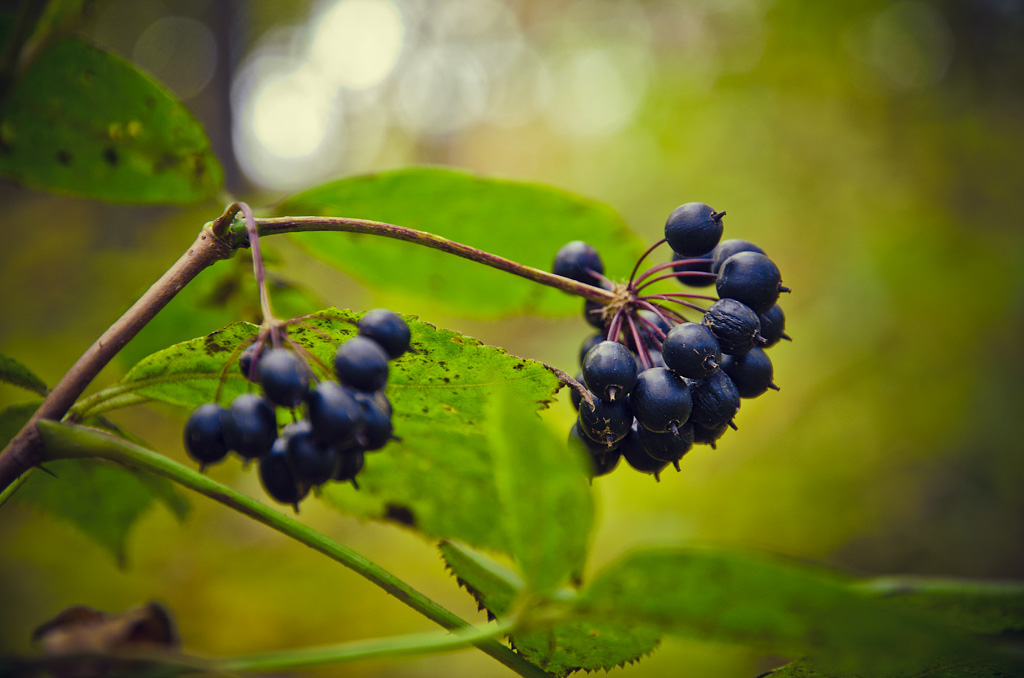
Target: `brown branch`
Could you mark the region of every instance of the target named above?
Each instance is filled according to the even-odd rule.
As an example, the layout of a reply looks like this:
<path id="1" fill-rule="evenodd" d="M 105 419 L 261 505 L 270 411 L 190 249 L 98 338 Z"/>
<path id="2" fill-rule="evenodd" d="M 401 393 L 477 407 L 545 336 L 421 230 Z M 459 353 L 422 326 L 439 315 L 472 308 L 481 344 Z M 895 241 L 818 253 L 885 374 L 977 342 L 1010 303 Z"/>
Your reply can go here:
<path id="1" fill-rule="evenodd" d="M 21 430 L 0 453 L 0 492 L 42 460 L 42 450 L 36 423 L 42 419 L 60 420 L 88 385 L 121 348 L 132 338 L 189 282 L 204 269 L 216 262 L 232 255 L 234 249 L 217 234 L 223 234 L 237 210 L 232 207 L 221 218 L 204 228 L 194 243 L 164 275 L 87 350 L 64 376 Z"/>

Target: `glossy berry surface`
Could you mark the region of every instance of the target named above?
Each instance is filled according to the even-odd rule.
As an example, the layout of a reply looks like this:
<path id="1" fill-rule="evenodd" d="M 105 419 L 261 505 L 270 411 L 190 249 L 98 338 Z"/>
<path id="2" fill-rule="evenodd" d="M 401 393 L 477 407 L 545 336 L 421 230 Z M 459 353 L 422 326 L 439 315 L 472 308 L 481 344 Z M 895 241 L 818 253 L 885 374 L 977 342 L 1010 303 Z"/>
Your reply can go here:
<path id="1" fill-rule="evenodd" d="M 731 256 L 723 262 L 718 274 L 716 289 L 720 298 L 730 298 L 739 301 L 758 313 L 763 313 L 775 305 L 783 288 L 781 284 L 781 274 L 775 263 L 765 255 L 755 252 L 741 252 Z"/>
<path id="2" fill-rule="evenodd" d="M 594 405 L 593 409 L 586 401 L 582 401 L 579 408 L 579 429 L 584 435 L 597 442 L 608 444 L 612 444 L 622 439 L 630 431 L 634 417 L 625 399 L 611 402 L 594 397 Z"/>
<path id="3" fill-rule="evenodd" d="M 754 252 L 762 254 L 766 254 L 760 247 L 750 241 L 739 239 L 729 239 L 721 241 L 712 251 L 711 256 L 712 260 L 710 269 L 712 273 L 718 274 L 724 261 L 733 255 L 742 252 Z"/>
<path id="4" fill-rule="evenodd" d="M 698 257 L 710 251 L 718 244 L 723 232 L 722 218 L 726 212 L 717 212 L 707 204 L 696 202 L 680 205 L 671 213 L 666 222 L 664 231 L 665 237 L 673 251 L 685 257 Z"/>
<path id="5" fill-rule="evenodd" d="M 356 477 L 364 466 L 365 456 L 361 449 L 353 449 L 340 454 L 339 463 L 333 476 L 333 480 L 338 481 L 348 481 L 358 488 Z"/>
<path id="6" fill-rule="evenodd" d="M 694 441 L 692 424 L 688 423 L 678 428 L 676 432 L 654 432 L 642 426 L 638 427 L 636 434 L 639 443 L 651 458 L 668 463 L 676 463 L 691 449 Z"/>
<path id="7" fill-rule="evenodd" d="M 307 483 L 311 485 L 319 485 L 331 479 L 334 475 L 339 462 L 338 453 L 334 447 L 317 442 L 313 435 L 312 428 L 307 419 L 296 423 L 300 424 L 286 434 L 286 455 L 295 478 L 301 483 Z"/>
<path id="8" fill-rule="evenodd" d="M 619 442 L 609 445 L 592 440 L 581 433 L 577 423 L 571 427 L 568 440 L 570 446 L 574 446 L 583 451 L 591 460 L 591 477 L 598 477 L 610 473 L 618 464 L 620 457 L 618 450 Z"/>
<path id="9" fill-rule="evenodd" d="M 765 342 L 764 348 L 770 347 L 776 344 L 781 338 L 790 339 L 785 333 L 785 315 L 782 308 L 777 304 L 765 312 L 759 315 L 760 332 Z"/>
<path id="10" fill-rule="evenodd" d="M 581 365 L 587 353 L 595 346 L 605 340 L 603 333 L 598 333 L 590 336 L 582 343 L 579 354 L 579 361 Z"/>
<path id="11" fill-rule="evenodd" d="M 600 286 L 600 279 L 594 276 L 591 271 L 601 274 L 605 273 L 603 263 L 596 248 L 586 242 L 577 240 L 568 243 L 558 250 L 554 260 L 552 270 L 555 274 L 590 285 Z"/>
<path id="12" fill-rule="evenodd" d="M 696 423 L 692 423 L 692 427 L 695 444 L 703 444 L 708 445 L 714 449 L 717 447 L 717 442 L 729 428 L 728 423 L 723 423 L 717 426 L 708 428 Z"/>
<path id="13" fill-rule="evenodd" d="M 274 408 L 267 400 L 255 394 L 242 394 L 235 398 L 223 416 L 223 425 L 224 439 L 229 449 L 233 450 L 246 459 L 258 458 L 268 453 L 277 436 L 277 424 Z"/>
<path id="14" fill-rule="evenodd" d="M 582 375 L 587 388 L 601 400 L 612 401 L 623 400 L 636 383 L 637 369 L 633 354 L 621 343 L 610 341 L 602 341 L 592 348 L 584 358 L 582 366 Z"/>
<path id="15" fill-rule="evenodd" d="M 309 389 L 310 379 L 308 370 L 303 360 L 290 350 L 282 348 L 272 348 L 261 355 L 257 366 L 258 380 L 267 398 L 276 405 L 289 408 L 297 406 L 303 402 Z"/>
<path id="16" fill-rule="evenodd" d="M 653 431 L 663 432 L 682 427 L 689 418 L 692 405 L 690 390 L 683 378 L 664 368 L 657 367 L 646 370 L 638 375 L 637 382 L 629 397 L 629 405 L 639 424 Z"/>
<path id="17" fill-rule="evenodd" d="M 691 421 L 706 428 L 714 428 L 732 421 L 740 406 L 740 397 L 737 387 L 723 370 L 719 370 L 706 379 L 688 381 L 692 397 L 692 404 Z"/>
<path id="18" fill-rule="evenodd" d="M 722 358 L 719 341 L 708 327 L 700 323 L 687 322 L 675 326 L 668 334 L 662 346 L 662 355 L 666 366 L 675 373 L 683 377 L 698 379 L 710 376 L 717 368 Z"/>
<path id="19" fill-rule="evenodd" d="M 640 442 L 638 428 L 631 431 L 625 439 L 619 449 L 620 454 L 632 468 L 640 472 L 654 475 L 656 479 L 660 481 L 660 473 L 668 466 L 668 462 L 652 457 Z"/>
<path id="20" fill-rule="evenodd" d="M 719 341 L 721 353 L 740 354 L 748 351 L 763 340 L 760 335 L 760 323 L 757 313 L 737 300 L 725 298 L 718 301 L 708 308 L 701 322 L 708 327 Z"/>
<path id="21" fill-rule="evenodd" d="M 353 439 L 363 425 L 363 410 L 349 391 L 334 381 L 325 380 L 319 383 L 307 396 L 307 409 L 314 436 L 320 441 L 326 444 L 337 445 L 345 444 Z"/>
<path id="22" fill-rule="evenodd" d="M 358 333 L 377 342 L 385 351 L 391 359 L 398 358 L 410 349 L 411 331 L 405 320 L 396 313 L 386 309 L 373 309 L 365 314 L 357 323 Z"/>
<path id="23" fill-rule="evenodd" d="M 741 398 L 753 398 L 759 396 L 769 389 L 779 390 L 773 382 L 773 367 L 770 359 L 765 351 L 758 346 L 745 353 L 737 356 L 726 356 L 721 367 L 735 385 Z"/>
<path id="24" fill-rule="evenodd" d="M 383 448 L 393 437 L 393 426 L 390 415 L 377 400 L 368 398 L 359 401 L 363 416 L 362 440 L 359 446 L 363 451 L 374 451 Z"/>
<path id="25" fill-rule="evenodd" d="M 265 491 L 271 498 L 280 503 L 293 505 L 297 508 L 297 503 L 308 494 L 309 486 L 297 480 L 288 461 L 286 450 L 288 441 L 287 437 L 277 438 L 270 452 L 259 460 L 259 475 L 261 483 Z"/>
<path id="26" fill-rule="evenodd" d="M 335 357 L 335 372 L 342 383 L 363 391 L 372 392 L 383 388 L 386 383 L 388 375 L 388 355 L 383 348 L 372 339 L 358 335 L 351 338 L 340 346 Z"/>
<path id="27" fill-rule="evenodd" d="M 213 403 L 207 403 L 194 410 L 185 424 L 184 433 L 184 442 L 186 451 L 189 457 L 199 463 L 201 468 L 221 460 L 228 454 L 228 448 L 224 440 L 222 421 L 225 409 Z"/>

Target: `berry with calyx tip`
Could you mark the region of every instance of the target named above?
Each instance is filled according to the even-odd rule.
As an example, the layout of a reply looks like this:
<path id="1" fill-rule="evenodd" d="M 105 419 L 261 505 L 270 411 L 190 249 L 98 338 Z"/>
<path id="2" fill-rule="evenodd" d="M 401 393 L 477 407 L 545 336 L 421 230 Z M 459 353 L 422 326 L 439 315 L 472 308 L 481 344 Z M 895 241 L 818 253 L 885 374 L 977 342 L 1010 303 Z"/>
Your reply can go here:
<path id="1" fill-rule="evenodd" d="M 277 423 L 274 409 L 270 402 L 255 394 L 242 394 L 235 398 L 223 416 L 223 426 L 224 440 L 229 449 L 234 451 L 244 458 L 249 459 L 262 457 L 268 453 L 277 436 Z"/>
<path id="2" fill-rule="evenodd" d="M 725 356 L 722 362 L 722 368 L 735 385 L 741 398 L 753 398 L 759 396 L 769 389 L 778 390 L 778 386 L 773 383 L 773 367 L 770 359 L 763 349 L 756 347 L 746 353 L 736 356 Z"/>
<path id="3" fill-rule="evenodd" d="M 575 446 L 584 451 L 589 457 L 591 461 L 591 477 L 598 477 L 608 474 L 617 466 L 620 456 L 618 449 L 620 442 L 608 445 L 592 440 L 580 432 L 577 422 L 570 429 L 568 440 L 570 446 Z"/>
<path id="4" fill-rule="evenodd" d="M 307 395 L 307 407 L 310 421 L 315 438 L 322 443 L 334 445 L 342 445 L 352 440 L 363 424 L 363 411 L 349 391 L 334 381 L 323 380 Z"/>
<path id="5" fill-rule="evenodd" d="M 717 212 L 705 203 L 691 202 L 679 206 L 671 213 L 666 222 L 664 231 L 667 242 L 674 251 L 684 257 L 698 257 L 710 251 L 719 243 L 723 230 L 722 218 L 726 212 Z"/>
<path id="6" fill-rule="evenodd" d="M 358 401 L 362 409 L 363 418 L 362 439 L 358 447 L 367 452 L 381 449 L 391 440 L 395 438 L 390 413 L 385 410 L 376 398 L 367 398 Z"/>
<path id="7" fill-rule="evenodd" d="M 623 400 L 636 382 L 637 370 L 633 356 L 625 345 L 612 341 L 602 341 L 589 351 L 585 357 L 582 366 L 582 375 L 587 388 L 600 399 L 610 401 Z"/>
<path id="8" fill-rule="evenodd" d="M 377 342 L 369 338 L 356 335 L 340 346 L 335 357 L 335 372 L 342 383 L 363 391 L 372 392 L 383 388 L 386 383 L 388 374 L 388 354 Z"/>
<path id="9" fill-rule="evenodd" d="M 709 376 L 717 369 L 722 358 L 719 341 L 708 327 L 700 323 L 687 322 L 675 326 L 668 334 L 662 346 L 662 353 L 666 366 L 678 375 L 697 380 Z"/>
<path id="10" fill-rule="evenodd" d="M 724 298 L 714 303 L 706 311 L 701 322 L 708 327 L 718 340 L 721 352 L 727 354 L 742 354 L 764 341 L 760 334 L 760 324 L 758 316 L 753 310 L 735 299 Z"/>
<path id="11" fill-rule="evenodd" d="M 654 432 L 642 426 L 638 427 L 637 432 L 638 442 L 647 452 L 650 457 L 657 460 L 675 464 L 678 471 L 678 462 L 691 448 L 693 444 L 693 427 L 689 422 L 673 432 Z"/>
<path id="12" fill-rule="evenodd" d="M 270 451 L 259 460 L 259 475 L 262 486 L 268 495 L 277 502 L 284 504 L 291 504 L 298 512 L 298 503 L 308 494 L 309 486 L 296 478 L 287 457 L 288 437 L 284 436 L 276 439 Z"/>
<path id="13" fill-rule="evenodd" d="M 286 453 L 295 477 L 298 481 L 317 486 L 331 479 L 335 472 L 339 462 L 339 457 L 335 447 L 317 442 L 313 435 L 312 427 L 307 420 L 301 420 L 291 427 L 282 432 L 282 437 L 287 437 Z"/>
<path id="14" fill-rule="evenodd" d="M 303 360 L 292 351 L 282 348 L 273 348 L 261 354 L 257 368 L 258 379 L 267 398 L 277 405 L 290 408 L 295 407 L 302 403 L 308 393 L 310 382 L 308 369 Z"/>
<path id="15" fill-rule="evenodd" d="M 553 273 L 583 283 L 596 286 L 601 286 L 600 278 L 594 276 L 591 271 L 601 274 L 605 273 L 603 263 L 595 247 L 585 242 L 577 240 L 566 243 L 556 254 L 552 269 Z"/>
<path id="16" fill-rule="evenodd" d="M 357 323 L 358 333 L 375 341 L 382 347 L 391 359 L 398 358 L 410 349 L 411 331 L 405 320 L 396 313 L 386 309 L 373 309 L 365 314 Z"/>
<path id="17" fill-rule="evenodd" d="M 712 260 L 710 271 L 713 273 L 718 274 L 724 261 L 733 255 L 742 252 L 754 252 L 762 254 L 766 254 L 760 247 L 750 241 L 739 239 L 728 239 L 720 242 L 712 251 L 710 255 Z"/>
<path id="18" fill-rule="evenodd" d="M 729 428 L 729 424 L 725 423 L 709 428 L 693 422 L 692 426 L 695 444 L 704 444 L 708 445 L 713 449 L 717 449 L 716 441 L 723 436 L 725 432 Z"/>
<path id="19" fill-rule="evenodd" d="M 683 378 L 675 374 L 666 368 L 657 367 L 642 371 L 638 376 L 637 382 L 629 396 L 629 405 L 639 424 L 653 431 L 662 432 L 677 430 L 683 426 L 689 418 L 692 406 L 690 390 Z"/>
<path id="20" fill-rule="evenodd" d="M 352 388 L 343 386 L 349 394 L 362 406 L 369 405 L 378 409 L 389 417 L 392 415 L 393 409 L 391 404 L 384 391 L 380 390 L 372 392 L 367 392 Z"/>
<path id="21" fill-rule="evenodd" d="M 583 343 L 580 349 L 579 356 L 579 363 L 582 365 L 584 359 L 590 349 L 605 340 L 605 335 L 598 333 L 587 338 Z"/>
<path id="22" fill-rule="evenodd" d="M 622 439 L 628 432 L 633 422 L 634 417 L 625 399 L 611 402 L 594 397 L 594 409 L 584 400 L 579 406 L 579 428 L 582 433 L 595 441 L 607 444 L 612 444 Z"/>
<path id="23" fill-rule="evenodd" d="M 763 313 L 775 305 L 780 293 L 789 290 L 781 285 L 781 274 L 775 263 L 765 255 L 755 252 L 741 252 L 731 256 L 723 262 L 718 274 L 716 289 L 721 298 L 732 298 L 745 304 L 757 313 Z"/>
<path id="24" fill-rule="evenodd" d="M 653 458 L 640 442 L 639 427 L 631 430 L 624 440 L 619 449 L 621 455 L 632 468 L 643 473 L 653 474 L 656 480 L 660 482 L 660 473 L 668 466 L 668 462 Z"/>
<path id="25" fill-rule="evenodd" d="M 791 340 L 785 332 L 785 316 L 782 308 L 777 304 L 767 311 L 759 315 L 760 327 L 761 334 L 765 341 L 764 348 L 770 347 L 777 343 L 781 339 Z"/>
<path id="26" fill-rule="evenodd" d="M 740 406 L 740 397 L 737 387 L 723 370 L 718 370 L 707 378 L 698 380 L 687 380 L 692 396 L 692 411 L 690 417 L 692 422 L 708 428 L 712 428 L 732 422 Z"/>
<path id="27" fill-rule="evenodd" d="M 211 464 L 221 460 L 228 454 L 228 448 L 224 440 L 222 421 L 225 409 L 214 403 L 207 403 L 194 410 L 187 421 L 184 430 L 184 442 L 186 451 L 189 457 L 200 464 L 200 470 Z"/>
<path id="28" fill-rule="evenodd" d="M 258 383 L 258 376 L 256 371 L 252 369 L 252 361 L 258 348 L 258 343 L 253 343 L 246 347 L 241 354 L 239 358 L 239 368 L 242 375 L 251 382 Z"/>
<path id="29" fill-rule="evenodd" d="M 675 277 L 680 283 L 692 287 L 706 287 L 715 283 L 715 277 L 711 273 L 712 256 L 714 249 L 695 257 L 687 257 L 673 250 L 671 262 L 686 260 L 695 260 L 688 263 L 678 263 L 673 266 L 673 271 L 677 273 L 697 273 L 710 275 L 688 275 Z"/>
<path id="30" fill-rule="evenodd" d="M 349 481 L 356 489 L 360 489 L 356 481 L 356 477 L 364 466 L 365 458 L 363 450 L 356 448 L 344 452 L 340 454 L 340 460 L 335 473 L 332 479 L 336 481 Z"/>

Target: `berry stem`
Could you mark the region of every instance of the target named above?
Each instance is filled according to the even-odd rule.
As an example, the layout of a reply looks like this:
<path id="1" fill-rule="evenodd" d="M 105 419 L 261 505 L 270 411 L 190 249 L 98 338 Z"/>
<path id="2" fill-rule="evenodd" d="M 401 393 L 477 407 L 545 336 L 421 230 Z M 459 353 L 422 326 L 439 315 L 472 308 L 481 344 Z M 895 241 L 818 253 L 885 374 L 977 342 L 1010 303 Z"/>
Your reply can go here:
<path id="1" fill-rule="evenodd" d="M 631 288 L 636 289 L 640 289 L 637 286 L 644 280 L 657 272 L 671 268 L 677 265 L 689 265 L 710 262 L 709 258 L 692 258 L 677 260 L 657 265 L 644 271 L 635 281 L 631 277 Z M 700 271 L 680 271 L 675 277 L 717 277 L 717 274 Z"/>
<path id="2" fill-rule="evenodd" d="M 608 304 L 614 297 L 613 293 L 595 286 L 585 284 L 535 268 L 429 233 L 386 223 L 357 219 L 326 217 L 282 217 L 255 219 L 261 236 L 314 231 L 335 231 L 368 234 L 392 238 L 435 249 L 483 264 L 594 301 Z M 235 247 L 244 241 L 244 232 L 234 228 L 231 233 L 231 242 Z"/>
<path id="3" fill-rule="evenodd" d="M 653 367 L 653 363 L 648 352 L 647 346 L 642 337 L 631 315 L 626 315 L 626 320 L 631 335 L 637 348 L 637 352 L 645 369 L 649 369 Z"/>
<path id="4" fill-rule="evenodd" d="M 644 300 L 662 300 L 681 305 L 699 312 L 704 313 L 706 309 L 703 308 L 696 304 L 689 302 L 684 299 L 677 298 L 673 296 L 663 295 L 646 295 L 637 298 Z M 699 295 L 685 295 L 694 298 L 699 298 L 711 300 L 715 300 L 714 298 L 698 296 Z"/>
<path id="5" fill-rule="evenodd" d="M 283 534 L 344 565 L 402 602 L 446 629 L 464 631 L 473 629 L 468 623 L 446 608 L 432 600 L 372 561 L 299 522 L 166 457 L 96 429 L 41 420 L 38 425 L 42 443 L 43 461 L 67 458 L 100 458 L 116 462 L 131 468 L 156 474 L 210 498 Z M 528 677 L 549 677 L 546 673 L 491 637 L 489 632 L 477 637 L 470 637 L 467 642 L 477 647 L 520 675 Z"/>
<path id="6" fill-rule="evenodd" d="M 636 262 L 629 278 L 629 284 L 632 285 L 641 264 L 647 256 L 650 254 L 658 247 L 668 241 L 664 238 L 655 243 L 649 248 L 643 254 Z"/>
<path id="7" fill-rule="evenodd" d="M 645 282 L 641 285 L 635 286 L 633 289 L 636 293 L 647 287 L 661 281 L 676 278 L 682 278 L 694 275 L 696 273 L 705 274 L 698 272 L 684 271 L 682 272 L 676 272 L 656 277 Z M 715 274 L 707 274 L 711 276 Z"/>

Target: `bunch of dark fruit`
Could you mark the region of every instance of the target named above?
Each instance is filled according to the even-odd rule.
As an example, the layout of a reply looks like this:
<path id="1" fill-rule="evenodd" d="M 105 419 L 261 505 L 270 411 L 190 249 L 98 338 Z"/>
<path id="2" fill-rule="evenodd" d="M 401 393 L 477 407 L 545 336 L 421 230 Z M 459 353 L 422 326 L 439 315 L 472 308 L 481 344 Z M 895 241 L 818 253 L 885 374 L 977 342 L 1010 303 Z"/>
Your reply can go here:
<path id="1" fill-rule="evenodd" d="M 724 214 L 703 203 L 687 203 L 674 210 L 665 224 L 665 237 L 639 259 L 628 282 L 616 284 L 604 276 L 603 262 L 595 248 L 579 240 L 566 244 L 555 256 L 553 273 L 614 292 L 614 300 L 607 304 L 588 300 L 584 306 L 584 318 L 600 332 L 586 339 L 580 351 L 581 371 L 577 380 L 586 386 L 586 397 L 574 390 L 571 397 L 579 417 L 570 432 L 570 442 L 586 450 L 593 461 L 593 476 L 608 474 L 623 457 L 633 469 L 656 476 L 670 463 L 679 471 L 679 461 L 696 442 L 716 447 L 716 441 L 731 427 L 741 401 L 778 388 L 773 382 L 773 366 L 765 350 L 785 338 L 785 316 L 777 303 L 780 293 L 790 291 L 782 285 L 779 269 L 761 248 L 745 240 L 721 240 Z M 647 293 L 650 284 L 672 277 L 690 288 L 715 286 L 718 297 L 689 293 Z M 641 262 L 656 248 L 667 242 L 673 251 L 672 260 L 637 275 Z M 696 321 L 687 320 L 686 313 L 700 313 Z"/>
<path id="2" fill-rule="evenodd" d="M 367 312 L 358 323 L 358 334 L 339 346 L 333 363 L 337 382 L 326 378 L 312 386 L 311 379 L 315 379 L 306 361 L 289 348 L 264 348 L 258 343 L 250 344 L 241 354 L 238 367 L 246 378 L 262 388 L 263 394 L 248 393 L 237 396 L 227 409 L 215 403 L 203 404 L 192 413 L 183 431 L 186 452 L 203 468 L 224 458 L 232 450 L 245 461 L 258 460 L 260 478 L 265 491 L 274 500 L 297 507 L 312 487 L 331 481 L 348 481 L 358 488 L 355 478 L 364 465 L 364 453 L 380 450 L 393 436 L 390 403 L 383 392 L 388 376 L 388 362 L 409 350 L 411 330 L 403 319 L 391 311 L 378 309 Z M 289 409 L 295 420 L 279 429 L 276 408 Z"/>

